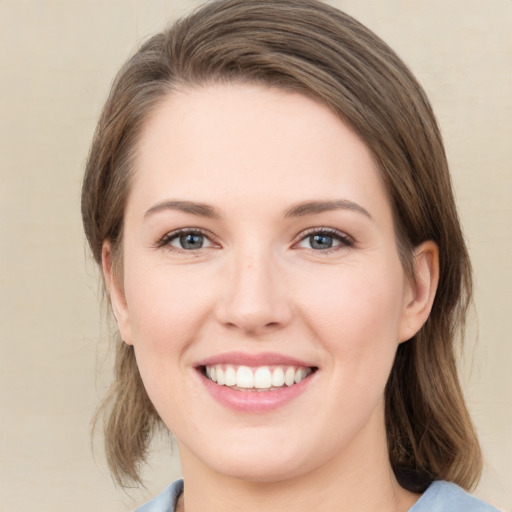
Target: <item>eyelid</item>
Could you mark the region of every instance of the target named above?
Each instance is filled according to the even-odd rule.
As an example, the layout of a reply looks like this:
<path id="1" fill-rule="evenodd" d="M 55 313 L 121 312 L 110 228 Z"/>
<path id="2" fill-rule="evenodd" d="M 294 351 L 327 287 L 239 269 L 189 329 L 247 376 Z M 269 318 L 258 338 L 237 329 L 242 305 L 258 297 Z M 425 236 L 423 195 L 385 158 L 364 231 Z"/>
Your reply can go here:
<path id="1" fill-rule="evenodd" d="M 185 228 L 180 228 L 169 232 L 165 234 L 154 244 L 156 248 L 165 248 L 171 251 L 181 253 L 198 253 L 203 249 L 207 249 L 208 247 L 195 250 L 187 250 L 172 246 L 170 242 L 182 235 L 193 234 L 200 234 L 207 238 L 212 245 L 220 248 L 220 244 L 216 241 L 214 236 L 208 231 L 202 228 L 190 227 Z"/>
<path id="2" fill-rule="evenodd" d="M 326 234 L 333 237 L 340 242 L 340 245 L 328 249 L 320 250 L 311 248 L 312 251 L 319 253 L 333 252 L 340 249 L 352 247 L 356 245 L 356 241 L 351 236 L 344 232 L 331 227 L 317 227 L 313 228 L 310 228 L 300 233 L 293 244 L 295 246 L 309 237 L 316 234 Z"/>
<path id="3" fill-rule="evenodd" d="M 356 243 L 354 239 L 346 233 L 337 229 L 328 227 L 314 227 L 301 232 L 296 238 L 292 245 L 295 246 L 306 239 L 306 238 L 315 234 L 326 234 L 336 239 L 340 244 L 325 250 L 311 249 L 309 250 L 319 253 L 333 252 L 340 249 L 353 247 Z M 156 248 L 166 248 L 171 251 L 181 253 L 197 253 L 206 248 L 202 248 L 195 250 L 187 250 L 178 248 L 170 245 L 170 242 L 180 236 L 188 234 L 200 234 L 206 237 L 213 246 L 219 249 L 220 245 L 216 240 L 214 236 L 208 231 L 202 228 L 190 227 L 185 228 L 180 228 L 166 233 L 154 244 Z"/>

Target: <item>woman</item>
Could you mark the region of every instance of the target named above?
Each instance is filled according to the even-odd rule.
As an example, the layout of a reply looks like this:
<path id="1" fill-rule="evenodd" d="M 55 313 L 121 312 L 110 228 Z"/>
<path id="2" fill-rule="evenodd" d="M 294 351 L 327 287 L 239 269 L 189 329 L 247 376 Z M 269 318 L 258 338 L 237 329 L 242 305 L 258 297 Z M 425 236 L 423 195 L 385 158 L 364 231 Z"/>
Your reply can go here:
<path id="1" fill-rule="evenodd" d="M 139 511 L 292 510 L 422 511 L 495 510 L 465 493 L 478 481 L 482 465 L 479 446 L 458 382 L 453 346 L 471 298 L 471 270 L 455 207 L 441 136 L 426 95 L 403 63 L 379 38 L 344 13 L 312 0 L 222 0 L 211 3 L 149 40 L 121 69 L 104 108 L 91 149 L 83 186 L 82 209 L 85 231 L 96 261 L 100 264 L 121 338 L 117 344 L 116 377 L 106 404 L 106 446 L 111 470 L 119 484 L 137 480 L 153 431 L 163 423 L 177 438 L 185 484 L 178 481 Z"/>

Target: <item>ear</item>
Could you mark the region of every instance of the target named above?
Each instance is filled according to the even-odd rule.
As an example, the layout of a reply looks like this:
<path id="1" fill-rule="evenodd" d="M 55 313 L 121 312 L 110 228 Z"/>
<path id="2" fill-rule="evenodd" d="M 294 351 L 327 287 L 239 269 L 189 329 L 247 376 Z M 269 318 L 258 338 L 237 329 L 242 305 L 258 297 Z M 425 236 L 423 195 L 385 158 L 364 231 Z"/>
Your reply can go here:
<path id="1" fill-rule="evenodd" d="M 414 251 L 414 275 L 412 281 L 406 284 L 407 289 L 405 295 L 404 306 L 399 331 L 399 343 L 408 340 L 416 334 L 427 320 L 433 304 L 437 288 L 439 277 L 439 252 L 437 244 L 432 241 L 427 241 L 418 246 Z"/>
<path id="2" fill-rule="evenodd" d="M 128 307 L 127 306 L 123 285 L 119 281 L 120 277 L 116 275 L 113 269 L 112 254 L 112 247 L 110 241 L 104 241 L 102 248 L 102 271 L 111 303 L 113 313 L 117 323 L 119 331 L 124 342 L 132 346 L 132 338 Z"/>

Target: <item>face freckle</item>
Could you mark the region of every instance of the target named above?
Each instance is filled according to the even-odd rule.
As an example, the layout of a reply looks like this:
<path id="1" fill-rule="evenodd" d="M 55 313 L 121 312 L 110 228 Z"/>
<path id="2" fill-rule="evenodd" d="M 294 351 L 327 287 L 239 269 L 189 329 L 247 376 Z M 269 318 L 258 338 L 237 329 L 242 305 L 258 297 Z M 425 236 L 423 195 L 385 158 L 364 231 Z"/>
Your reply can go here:
<path id="1" fill-rule="evenodd" d="M 113 297 L 123 338 L 133 345 L 146 390 L 163 420 L 178 439 L 183 464 L 198 464 L 225 475 L 261 480 L 291 477 L 307 473 L 369 445 L 376 446 L 384 440 L 383 394 L 400 336 L 410 292 L 397 252 L 391 208 L 377 168 L 367 147 L 333 112 L 320 103 L 298 94 L 259 86 L 227 84 L 186 90 L 172 94 L 152 113 L 142 132 L 125 220 L 123 290 Z M 211 369 L 229 379 L 241 366 L 250 368 L 262 383 L 277 376 L 269 391 L 234 389 L 211 379 Z M 305 372 L 294 385 L 279 384 L 289 367 Z"/>

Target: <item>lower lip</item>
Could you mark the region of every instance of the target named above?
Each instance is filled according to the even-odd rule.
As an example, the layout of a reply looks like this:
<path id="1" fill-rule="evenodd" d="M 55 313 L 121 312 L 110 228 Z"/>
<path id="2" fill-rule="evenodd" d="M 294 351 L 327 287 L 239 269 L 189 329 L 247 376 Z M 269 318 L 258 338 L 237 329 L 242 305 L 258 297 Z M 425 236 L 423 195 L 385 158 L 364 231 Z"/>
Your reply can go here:
<path id="1" fill-rule="evenodd" d="M 223 385 L 219 385 L 210 380 L 199 372 L 202 381 L 208 391 L 213 397 L 217 401 L 223 405 L 239 412 L 254 413 L 263 413 L 275 410 L 285 405 L 303 393 L 312 382 L 317 372 L 312 373 L 298 384 L 269 391 L 258 391 L 254 390 L 246 391 L 239 391 Z"/>

